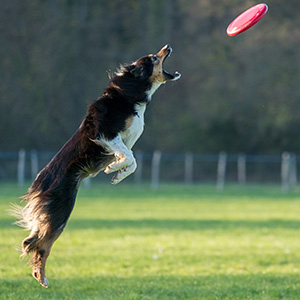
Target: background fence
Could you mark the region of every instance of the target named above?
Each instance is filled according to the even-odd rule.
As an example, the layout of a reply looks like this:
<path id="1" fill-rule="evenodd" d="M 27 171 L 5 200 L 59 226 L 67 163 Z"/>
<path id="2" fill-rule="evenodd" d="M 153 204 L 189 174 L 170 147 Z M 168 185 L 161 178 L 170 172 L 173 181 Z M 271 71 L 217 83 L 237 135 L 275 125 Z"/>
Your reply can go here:
<path id="1" fill-rule="evenodd" d="M 255 183 L 270 183 L 281 184 L 283 190 L 287 191 L 293 186 L 297 185 L 297 176 L 299 165 L 300 157 L 285 151 L 282 155 L 260 155 L 228 154 L 224 152 L 217 154 L 197 154 L 191 153 L 175 154 L 162 153 L 158 150 L 153 153 L 134 152 L 137 160 L 138 167 L 135 173 L 125 181 L 136 183 L 134 184 L 147 183 L 151 184 L 152 188 L 157 188 L 161 182 L 170 182 L 190 184 L 209 183 L 215 183 L 217 188 L 222 190 L 227 182 L 236 182 L 240 184 Z M 55 153 L 19 150 L 19 152 L 0 152 L 0 182 L 13 181 L 17 181 L 19 186 L 23 186 L 27 180 L 32 181 L 40 170 L 48 163 Z M 107 175 L 102 172 L 96 177 L 85 181 L 87 186 L 92 182 L 99 181 L 108 182 L 112 175 Z"/>

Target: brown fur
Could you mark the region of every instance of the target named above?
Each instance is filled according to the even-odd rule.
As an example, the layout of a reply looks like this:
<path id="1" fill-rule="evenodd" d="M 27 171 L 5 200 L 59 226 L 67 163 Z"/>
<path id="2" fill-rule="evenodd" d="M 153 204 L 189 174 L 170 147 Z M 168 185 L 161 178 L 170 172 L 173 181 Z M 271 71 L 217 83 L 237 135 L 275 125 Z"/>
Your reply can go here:
<path id="1" fill-rule="evenodd" d="M 178 72 L 171 74 L 162 69 L 163 62 L 173 49 L 167 44 L 158 54 L 145 56 L 130 65 L 123 66 L 112 80 L 100 98 L 90 105 L 87 114 L 77 131 L 39 174 L 23 198 L 26 203 L 25 207 L 14 206 L 14 214 L 19 220 L 17 224 L 30 231 L 29 236 L 22 241 L 22 256 L 31 255 L 32 275 L 42 286 L 47 287 L 49 283 L 45 276 L 45 266 L 53 244 L 63 231 L 73 209 L 79 185 L 84 178 L 95 175 L 102 170 L 108 174 L 112 172 L 118 172 L 113 178 L 112 183 L 116 184 L 132 173 L 136 167 L 136 162 L 130 149 L 141 134 L 142 130 L 129 130 L 133 123 L 143 130 L 143 122 L 136 122 L 137 118 L 143 121 L 143 116 L 139 115 L 138 107 L 145 107 L 150 101 L 152 95 L 161 84 L 171 80 L 176 80 L 181 76 Z M 109 149 L 108 145 L 114 145 L 115 149 Z"/>

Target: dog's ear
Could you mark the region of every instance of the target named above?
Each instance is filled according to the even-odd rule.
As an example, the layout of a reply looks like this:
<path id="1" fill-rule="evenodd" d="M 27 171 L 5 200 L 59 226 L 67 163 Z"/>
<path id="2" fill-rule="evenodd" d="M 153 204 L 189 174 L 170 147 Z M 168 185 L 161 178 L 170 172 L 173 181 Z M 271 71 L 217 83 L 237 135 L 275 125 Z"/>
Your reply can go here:
<path id="1" fill-rule="evenodd" d="M 130 73 L 134 75 L 135 78 L 142 77 L 143 77 L 144 73 L 144 69 L 143 66 L 139 66 L 135 65 L 131 70 Z"/>

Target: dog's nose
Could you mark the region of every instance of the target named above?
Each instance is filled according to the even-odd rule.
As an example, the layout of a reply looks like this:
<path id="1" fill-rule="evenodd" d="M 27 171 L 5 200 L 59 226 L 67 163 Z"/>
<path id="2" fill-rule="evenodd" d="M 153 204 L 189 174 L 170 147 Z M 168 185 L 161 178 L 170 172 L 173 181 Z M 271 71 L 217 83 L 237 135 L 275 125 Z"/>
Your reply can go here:
<path id="1" fill-rule="evenodd" d="M 172 49 L 170 45 L 168 44 L 164 46 L 156 55 L 161 58 L 161 57 L 165 57 L 169 56 L 172 52 Z"/>
<path id="2" fill-rule="evenodd" d="M 172 47 L 168 44 L 167 44 L 161 49 L 165 51 L 170 51 L 171 52 L 172 51 Z"/>
<path id="3" fill-rule="evenodd" d="M 172 51 L 172 49 L 170 45 L 168 44 L 164 46 L 156 55 L 159 59 L 163 59 L 162 58 L 164 59 L 169 56 L 171 55 Z"/>

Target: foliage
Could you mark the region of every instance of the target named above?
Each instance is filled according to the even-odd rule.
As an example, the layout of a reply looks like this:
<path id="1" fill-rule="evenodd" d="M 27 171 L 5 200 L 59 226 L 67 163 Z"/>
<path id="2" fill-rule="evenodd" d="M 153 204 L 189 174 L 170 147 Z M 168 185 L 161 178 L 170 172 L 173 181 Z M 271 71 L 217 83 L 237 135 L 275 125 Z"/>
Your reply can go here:
<path id="1" fill-rule="evenodd" d="M 30 269 L 24 261 L 18 259 L 18 253 L 13 250 L 25 236 L 25 232 L 11 224 L 13 219 L 4 212 L 8 207 L 10 202 L 16 202 L 16 197 L 23 192 L 12 186 L 2 184 L 0 190 L 0 256 L 1 264 L 0 273 L 1 299 L 123 299 L 131 300 L 136 299 L 223 299 L 299 299 L 300 286 L 299 281 L 300 257 L 299 241 L 295 237 L 299 236 L 299 189 L 287 194 L 282 194 L 278 187 L 249 186 L 245 187 L 229 186 L 221 193 L 216 191 L 214 186 L 163 186 L 158 190 L 154 191 L 145 186 L 134 187 L 123 185 L 117 187 L 98 185 L 88 190 L 81 188 L 76 206 L 66 229 L 61 237 L 55 244 L 48 262 L 47 276 L 50 282 L 49 290 L 43 288 L 30 276 Z"/>
<path id="2" fill-rule="evenodd" d="M 174 55 L 165 65 L 171 71 L 178 69 L 182 74 L 180 81 L 160 89 L 156 94 L 146 116 L 147 125 L 146 132 L 138 144 L 138 149 L 150 151 L 158 148 L 164 151 L 218 152 L 222 150 L 230 152 L 261 153 L 277 153 L 284 150 L 300 152 L 300 141 L 298 135 L 300 103 L 299 76 L 299 18 L 297 12 L 300 6 L 299 1 L 269 0 L 269 13 L 252 29 L 234 38 L 229 38 L 225 33 L 226 27 L 237 14 L 256 3 L 252 0 L 242 1 L 235 0 L 189 1 L 185 0 L 99 1 L 86 0 L 74 1 L 6 1 L 0 0 L 1 5 L 0 20 L 0 78 L 1 104 L 0 115 L 0 150 L 15 150 L 22 148 L 44 150 L 57 150 L 75 131 L 85 113 L 87 104 L 96 99 L 108 82 L 107 72 L 114 71 L 121 62 L 129 62 L 150 52 L 155 52 L 168 42 L 174 47 Z"/>

